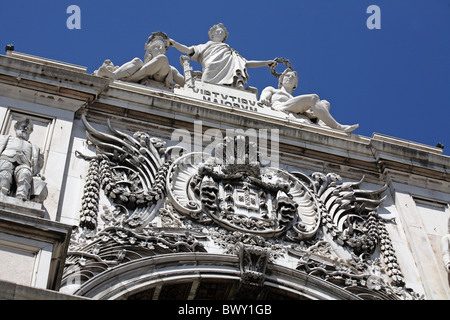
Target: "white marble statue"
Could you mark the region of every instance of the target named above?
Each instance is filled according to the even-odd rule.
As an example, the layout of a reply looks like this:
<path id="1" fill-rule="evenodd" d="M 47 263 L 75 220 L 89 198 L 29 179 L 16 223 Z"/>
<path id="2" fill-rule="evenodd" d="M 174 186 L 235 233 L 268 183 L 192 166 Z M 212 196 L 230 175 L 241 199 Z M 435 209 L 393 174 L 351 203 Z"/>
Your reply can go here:
<path id="1" fill-rule="evenodd" d="M 246 68 L 269 67 L 276 63 L 274 60 L 260 61 L 247 60 L 241 56 L 227 44 L 225 42 L 228 37 L 228 33 L 222 22 L 211 27 L 208 34 L 210 39 L 207 43 L 193 46 L 187 46 L 179 43 L 172 39 L 168 40 L 170 46 L 174 47 L 181 52 L 190 56 L 191 59 L 200 63 L 202 67 L 202 81 L 208 83 L 232 86 L 238 88 L 243 89 L 247 83 L 249 76 Z"/>
<path id="2" fill-rule="evenodd" d="M 154 33 L 148 40 L 145 46 L 146 53 L 143 62 L 140 58 L 136 58 L 120 66 L 114 66 L 111 60 L 106 60 L 100 68 L 93 73 L 96 75 L 116 80 L 139 83 L 161 88 L 172 88 L 175 83 L 180 86 L 184 86 L 184 78 L 175 67 L 170 65 L 166 56 L 167 45 L 164 41 L 160 33 Z"/>
<path id="3" fill-rule="evenodd" d="M 441 240 L 441 245 L 442 257 L 445 269 L 449 274 L 450 272 L 450 219 L 449 217 L 448 224 L 448 231 L 447 235 L 443 236 Z"/>
<path id="4" fill-rule="evenodd" d="M 328 127 L 346 132 L 350 132 L 358 128 L 359 124 L 351 125 L 342 125 L 334 119 L 330 113 L 330 105 L 328 101 L 322 100 L 315 94 L 307 94 L 294 97 L 292 94 L 298 84 L 298 76 L 296 72 L 288 68 L 280 75 L 279 80 L 278 89 L 270 86 L 265 88 L 261 93 L 260 98 L 260 102 L 271 107 L 275 110 L 286 112 L 309 122 L 308 118 L 316 118 L 324 123 Z"/>
<path id="5" fill-rule="evenodd" d="M 43 165 L 43 156 L 37 146 L 28 141 L 30 135 L 33 130 L 33 124 L 28 118 L 24 118 L 17 121 L 14 127 L 16 131 L 16 136 L 4 135 L 0 135 L 0 182 L 1 192 L 5 195 L 10 195 L 15 187 L 15 197 L 25 200 L 29 200 L 32 193 L 33 176 L 38 174 Z M 44 188 L 38 187 L 42 190 Z"/>

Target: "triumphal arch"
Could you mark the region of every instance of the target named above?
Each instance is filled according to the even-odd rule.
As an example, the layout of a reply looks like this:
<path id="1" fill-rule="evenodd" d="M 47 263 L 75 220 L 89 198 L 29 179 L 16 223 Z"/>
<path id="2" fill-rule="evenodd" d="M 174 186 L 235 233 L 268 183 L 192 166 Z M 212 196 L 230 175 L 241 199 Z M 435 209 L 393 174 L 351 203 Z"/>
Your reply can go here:
<path id="1" fill-rule="evenodd" d="M 83 299 L 177 300 L 360 299 L 449 299 L 450 290 L 448 286 L 449 159 L 441 149 L 378 134 L 366 138 L 357 134 L 358 124 L 343 124 L 333 117 L 333 108 L 339 108 L 316 94 L 295 95 L 299 74 L 288 58 L 252 60 L 243 57 L 226 43 L 228 32 L 222 23 L 210 27 L 208 43 L 189 46 L 178 42 L 163 32 L 152 32 L 145 44 L 144 58 L 130 56 L 129 62 L 116 65 L 113 57 L 104 57 L 104 63 L 91 74 L 83 67 L 9 50 L 0 57 L 1 159 L 0 256 L 21 262 L 20 274 L 10 265 L 3 265 L 1 282 L 15 294 L 0 293 L 7 300 L 27 297 Z M 262 68 L 273 75 L 273 81 L 262 88 L 252 87 L 251 68 Z M 180 61 L 170 61 L 166 55 L 167 50 L 180 51 Z M 33 132 L 20 123 L 33 124 Z"/>

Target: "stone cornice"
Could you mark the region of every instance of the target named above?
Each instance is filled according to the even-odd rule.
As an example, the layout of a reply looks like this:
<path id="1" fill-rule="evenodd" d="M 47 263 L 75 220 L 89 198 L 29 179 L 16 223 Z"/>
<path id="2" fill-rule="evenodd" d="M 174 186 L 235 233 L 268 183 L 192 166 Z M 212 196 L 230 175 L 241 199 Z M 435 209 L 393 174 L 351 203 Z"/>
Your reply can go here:
<path id="1" fill-rule="evenodd" d="M 259 112 L 239 107 L 221 104 L 181 95 L 173 92 L 120 81 L 112 82 L 106 79 L 86 74 L 86 68 L 52 60 L 9 51 L 7 56 L 0 56 L 0 84 L 22 88 L 78 100 L 82 103 L 73 108 L 75 112 L 82 105 L 87 105 L 85 111 L 89 117 L 100 119 L 106 117 L 132 128 L 144 125 L 150 130 L 158 132 L 162 138 L 168 139 L 173 129 L 186 129 L 193 132 L 193 121 L 202 120 L 203 131 L 209 128 L 228 129 L 279 129 L 281 163 L 287 166 L 305 166 L 312 165 L 316 169 L 322 167 L 324 171 L 331 169 L 351 178 L 356 178 L 364 174 L 373 182 L 379 181 L 387 172 L 395 181 L 395 173 L 415 175 L 443 182 L 446 186 L 450 184 L 450 157 L 443 155 L 441 149 L 376 133 L 371 138 L 330 129 L 316 125 L 299 123 L 280 112 Z"/>
<path id="2" fill-rule="evenodd" d="M 95 77 L 86 74 L 86 69 L 65 63 L 14 52 L 8 52 L 8 56 L 0 55 L 0 83 L 25 88 L 56 95 L 63 97 L 89 102 L 95 100 L 99 93 L 109 85 L 109 80 Z"/>
<path id="3" fill-rule="evenodd" d="M 349 134 L 315 125 L 297 123 L 289 119 L 261 114 L 254 111 L 244 110 L 179 96 L 172 93 L 131 84 L 114 83 L 102 93 L 97 101 L 88 107 L 91 116 L 100 117 L 106 113 L 120 121 L 138 122 L 153 123 L 155 130 L 166 134 L 168 139 L 173 128 L 186 129 L 193 132 L 193 120 L 201 120 L 205 131 L 210 128 L 227 129 L 280 129 L 280 150 L 283 163 L 287 165 L 298 165 L 303 162 L 311 164 L 311 160 L 324 168 L 332 164 L 347 167 L 339 169 L 332 168 L 336 171 L 351 171 L 356 169 L 355 176 L 363 174 L 373 176 L 373 181 L 378 180 L 388 169 L 390 175 L 395 177 L 396 171 L 444 181 L 449 184 L 450 157 L 443 155 L 441 149 L 376 133 L 371 138 L 354 134 Z"/>

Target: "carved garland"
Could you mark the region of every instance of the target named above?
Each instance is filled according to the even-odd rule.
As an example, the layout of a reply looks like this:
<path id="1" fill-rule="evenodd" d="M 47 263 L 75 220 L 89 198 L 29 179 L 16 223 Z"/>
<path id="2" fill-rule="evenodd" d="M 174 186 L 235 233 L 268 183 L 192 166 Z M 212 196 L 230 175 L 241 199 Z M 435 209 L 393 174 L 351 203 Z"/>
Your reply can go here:
<path id="1" fill-rule="evenodd" d="M 323 214 L 322 219 L 322 224 L 338 243 L 351 248 L 354 253 L 358 255 L 365 254 L 372 254 L 379 245 L 389 276 L 392 280 L 394 285 L 399 286 L 404 285 L 404 281 L 389 234 L 384 223 L 377 213 L 378 207 L 386 197 L 379 198 L 379 195 L 387 189 L 387 185 L 380 189 L 373 191 L 361 190 L 358 188 L 364 179 L 364 176 L 359 182 L 353 183 L 344 183 L 340 182 L 341 178 L 337 175 L 333 174 L 324 175 L 319 173 L 313 173 L 313 178 L 321 200 L 324 204 L 326 209 Z"/>
<path id="2" fill-rule="evenodd" d="M 98 212 L 99 196 L 100 187 L 98 182 L 99 162 L 97 158 L 92 158 L 89 163 L 89 167 L 87 175 L 86 180 L 82 201 L 82 206 L 80 218 L 80 227 L 89 229 L 94 230 L 97 226 L 97 216 Z"/>

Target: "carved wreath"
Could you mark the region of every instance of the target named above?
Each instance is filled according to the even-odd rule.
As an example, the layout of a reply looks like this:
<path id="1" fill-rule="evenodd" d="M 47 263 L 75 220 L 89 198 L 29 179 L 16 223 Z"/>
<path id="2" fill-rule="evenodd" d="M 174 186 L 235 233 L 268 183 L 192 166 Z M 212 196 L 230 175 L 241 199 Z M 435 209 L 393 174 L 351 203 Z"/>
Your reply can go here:
<path id="1" fill-rule="evenodd" d="M 283 64 L 289 69 L 293 70 L 292 66 L 289 60 L 285 58 L 275 58 L 274 61 L 277 62 L 270 67 L 271 74 L 275 76 L 278 79 L 281 75 L 283 73 L 280 73 L 276 72 L 275 68 L 277 67 L 278 63 L 282 63 Z"/>

